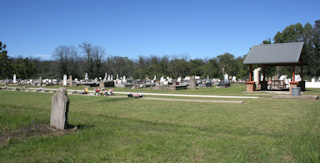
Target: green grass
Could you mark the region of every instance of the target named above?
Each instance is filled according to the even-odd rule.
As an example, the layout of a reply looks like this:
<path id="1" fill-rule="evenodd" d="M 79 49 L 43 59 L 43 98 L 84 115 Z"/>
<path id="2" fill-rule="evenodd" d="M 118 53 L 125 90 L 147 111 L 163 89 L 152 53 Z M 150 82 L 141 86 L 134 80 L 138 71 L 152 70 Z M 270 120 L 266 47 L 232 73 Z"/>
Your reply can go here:
<path id="1" fill-rule="evenodd" d="M 1 136 L 4 140 L 0 148 L 0 162 L 40 162 L 44 161 L 51 162 L 109 162 L 320 162 L 320 137 L 319 133 L 320 119 L 320 101 L 304 100 L 270 100 L 270 96 L 262 96 L 258 99 L 241 99 L 245 104 L 204 103 L 144 100 L 131 98 L 115 98 L 96 96 L 76 96 L 70 95 L 69 121 L 71 125 L 78 126 L 78 130 L 69 130 L 61 134 L 49 132 L 42 132 L 41 127 L 49 124 L 52 94 L 46 93 L 0 91 L 0 124 Z M 215 94 L 224 95 L 244 95 L 245 85 L 237 85 L 227 89 L 203 89 L 179 91 L 157 91 L 161 93 Z M 320 95 L 319 89 L 313 89 L 304 93 Z"/>

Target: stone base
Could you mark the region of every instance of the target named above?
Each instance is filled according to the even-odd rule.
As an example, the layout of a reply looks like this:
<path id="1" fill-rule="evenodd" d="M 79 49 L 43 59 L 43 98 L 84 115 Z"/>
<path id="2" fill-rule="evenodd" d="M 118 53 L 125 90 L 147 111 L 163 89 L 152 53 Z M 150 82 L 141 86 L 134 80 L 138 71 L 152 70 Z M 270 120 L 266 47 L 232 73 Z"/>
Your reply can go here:
<path id="1" fill-rule="evenodd" d="M 294 88 L 298 87 L 299 82 L 295 81 L 291 81 L 293 82 L 290 82 L 290 86 L 289 91 L 292 92 L 292 88 Z"/>
<path id="2" fill-rule="evenodd" d="M 248 81 L 247 83 L 246 81 L 247 92 L 252 92 L 256 91 L 256 85 L 254 81 Z"/>

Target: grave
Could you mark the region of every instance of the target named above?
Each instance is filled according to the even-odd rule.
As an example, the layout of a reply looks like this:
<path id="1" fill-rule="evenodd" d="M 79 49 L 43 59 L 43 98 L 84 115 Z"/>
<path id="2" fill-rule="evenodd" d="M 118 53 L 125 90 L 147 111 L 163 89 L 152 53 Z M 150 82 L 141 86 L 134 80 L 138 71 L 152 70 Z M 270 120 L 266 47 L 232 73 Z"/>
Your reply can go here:
<path id="1" fill-rule="evenodd" d="M 65 88 L 62 87 L 57 90 L 57 92 L 53 95 L 52 100 L 51 114 L 50 121 L 50 125 L 56 128 L 61 129 L 65 129 L 67 128 L 69 105 L 70 102 L 66 91 Z"/>
<path id="2" fill-rule="evenodd" d="M 224 76 L 224 78 L 223 82 L 219 82 L 219 83 L 216 88 L 226 88 L 231 86 L 228 78 L 228 75 L 227 72 Z"/>
<path id="3" fill-rule="evenodd" d="M 190 86 L 189 84 L 190 89 L 194 89 L 192 90 L 196 89 L 195 76 L 191 76 L 193 77 L 190 77 Z"/>

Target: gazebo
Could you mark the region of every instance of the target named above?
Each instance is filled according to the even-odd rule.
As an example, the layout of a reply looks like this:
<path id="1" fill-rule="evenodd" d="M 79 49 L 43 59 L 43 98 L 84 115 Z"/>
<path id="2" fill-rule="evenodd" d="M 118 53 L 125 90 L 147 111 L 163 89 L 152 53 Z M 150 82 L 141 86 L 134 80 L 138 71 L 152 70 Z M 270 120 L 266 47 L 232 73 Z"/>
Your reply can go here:
<path id="1" fill-rule="evenodd" d="M 292 66 L 292 80 L 290 83 L 290 92 L 295 87 L 301 87 L 301 90 L 305 90 L 305 84 L 303 80 L 299 82 L 295 80 L 295 66 L 301 66 L 300 73 L 301 79 L 303 79 L 303 66 L 307 66 L 307 61 L 306 54 L 303 49 L 304 42 L 294 42 L 292 43 L 285 43 L 271 44 L 257 45 L 252 47 L 246 58 L 243 63 L 244 64 L 250 66 L 250 72 L 249 81 L 246 82 L 247 87 L 247 91 L 250 92 L 256 91 L 256 85 L 252 78 L 253 73 L 252 72 L 252 65 L 262 65 L 263 77 L 261 84 L 261 90 L 267 90 L 267 82 L 265 78 L 265 71 L 266 67 L 271 66 Z"/>

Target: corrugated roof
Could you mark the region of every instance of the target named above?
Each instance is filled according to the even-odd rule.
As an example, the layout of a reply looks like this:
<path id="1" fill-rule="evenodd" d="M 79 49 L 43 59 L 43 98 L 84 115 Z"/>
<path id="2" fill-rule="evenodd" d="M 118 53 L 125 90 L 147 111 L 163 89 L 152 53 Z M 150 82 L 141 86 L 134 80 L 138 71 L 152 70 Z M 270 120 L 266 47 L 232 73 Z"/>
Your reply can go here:
<path id="1" fill-rule="evenodd" d="M 300 63 L 306 64 L 306 60 L 305 53 L 303 56 L 301 55 L 304 43 L 305 42 L 296 42 L 292 43 L 285 43 L 271 44 L 257 45 L 252 47 L 249 53 L 243 63 L 244 64 L 269 64 L 276 65 L 295 64 L 302 64 Z"/>

